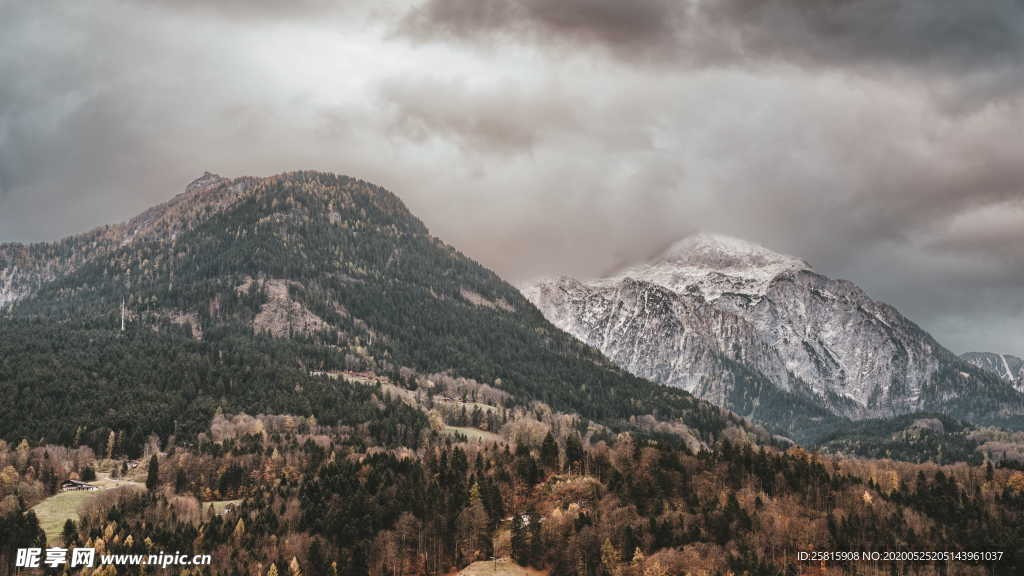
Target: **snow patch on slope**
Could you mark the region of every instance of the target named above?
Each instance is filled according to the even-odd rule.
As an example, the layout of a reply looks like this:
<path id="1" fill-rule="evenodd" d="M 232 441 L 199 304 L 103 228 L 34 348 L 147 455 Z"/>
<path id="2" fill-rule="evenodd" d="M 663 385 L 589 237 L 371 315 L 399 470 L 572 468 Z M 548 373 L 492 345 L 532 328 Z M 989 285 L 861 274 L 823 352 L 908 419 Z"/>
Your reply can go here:
<path id="1" fill-rule="evenodd" d="M 990 353 L 980 353 L 972 352 L 960 356 L 965 360 L 973 365 L 996 375 L 1010 383 L 1019 391 L 1024 392 L 1024 359 L 1013 355 Z"/>

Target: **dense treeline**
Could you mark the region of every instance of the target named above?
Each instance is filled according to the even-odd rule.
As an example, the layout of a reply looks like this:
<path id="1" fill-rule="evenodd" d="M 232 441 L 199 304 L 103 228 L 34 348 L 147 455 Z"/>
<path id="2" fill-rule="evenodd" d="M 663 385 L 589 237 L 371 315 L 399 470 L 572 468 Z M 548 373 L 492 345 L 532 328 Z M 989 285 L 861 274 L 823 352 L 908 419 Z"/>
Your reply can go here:
<path id="1" fill-rule="evenodd" d="M 941 467 L 875 461 L 856 468 L 797 449 L 781 451 L 723 441 L 713 450 L 692 451 L 622 434 L 609 441 L 579 435 L 575 429 L 550 429 L 539 442 L 456 443 L 432 433 L 418 451 L 366 451 L 333 443 L 331 430 L 312 424 L 235 419 L 226 439 L 193 452 L 180 449 L 162 458 L 156 490 L 122 494 L 88 510 L 72 537 L 113 552 L 170 549 L 214 554 L 217 570 L 267 575 L 297 568 L 310 576 L 443 574 L 476 561 L 500 556 L 559 575 L 795 574 L 822 567 L 797 560 L 797 552 L 813 550 L 880 551 L 918 550 L 1003 551 L 1003 560 L 997 563 L 876 563 L 873 569 L 911 574 L 1013 574 L 1024 565 L 1024 473 L 990 467 Z M 202 505 L 203 500 L 244 496 L 241 506 L 220 514 Z M 181 477 L 205 477 L 207 485 L 223 487 L 201 495 L 198 484 L 176 482 Z M 833 563 L 820 573 L 839 574 L 865 564 Z"/>
<path id="2" fill-rule="evenodd" d="M 841 427 L 821 439 L 817 446 L 828 451 L 869 458 L 889 458 L 912 462 L 927 462 L 943 463 L 964 462 L 981 465 L 986 455 L 978 449 L 983 445 L 973 434 L 974 427 L 941 414 L 911 414 L 887 419 L 873 419 L 846 423 Z"/>
<path id="3" fill-rule="evenodd" d="M 792 391 L 784 391 L 761 374 L 720 354 L 715 359 L 720 368 L 717 372 L 732 380 L 728 385 L 729 395 L 725 401 L 735 412 L 755 421 L 772 423 L 772 430 L 803 444 L 811 444 L 832 433 L 846 423 L 847 419 L 836 415 L 821 407 L 822 401 L 814 397 L 810 387 L 802 384 L 798 378 L 792 377 L 795 384 Z"/>
<path id="4" fill-rule="evenodd" d="M 344 362 L 337 351 L 292 340 L 275 340 L 265 336 L 227 337 L 211 342 L 196 342 L 185 337 L 139 330 L 123 334 L 105 329 L 66 328 L 41 321 L 7 321 L 0 337 L 0 395 L 7 400 L 0 405 L 0 437 L 15 441 L 22 438 L 68 445 L 86 444 L 99 454 L 138 457 L 149 434 L 190 439 L 207 428 L 216 411 L 313 415 L 322 422 L 334 425 L 377 424 L 366 441 L 415 447 L 419 430 L 427 422 L 422 414 L 398 402 L 379 398 L 371 387 L 309 376 L 309 364 Z"/>

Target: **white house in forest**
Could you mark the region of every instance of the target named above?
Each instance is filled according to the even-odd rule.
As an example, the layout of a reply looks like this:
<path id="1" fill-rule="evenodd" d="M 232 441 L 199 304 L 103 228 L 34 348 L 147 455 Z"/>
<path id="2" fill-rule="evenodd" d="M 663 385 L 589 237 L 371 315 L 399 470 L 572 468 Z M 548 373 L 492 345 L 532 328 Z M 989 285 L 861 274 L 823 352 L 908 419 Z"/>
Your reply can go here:
<path id="1" fill-rule="evenodd" d="M 74 491 L 92 491 L 99 490 L 99 487 L 88 483 L 75 480 L 68 480 L 61 484 L 61 492 Z"/>

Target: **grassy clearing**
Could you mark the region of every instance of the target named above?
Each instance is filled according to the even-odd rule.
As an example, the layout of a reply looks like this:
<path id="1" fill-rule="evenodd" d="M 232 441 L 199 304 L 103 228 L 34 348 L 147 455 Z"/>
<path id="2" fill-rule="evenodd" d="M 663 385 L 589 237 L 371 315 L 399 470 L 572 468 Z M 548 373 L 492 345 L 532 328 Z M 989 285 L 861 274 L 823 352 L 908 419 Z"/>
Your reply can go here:
<path id="1" fill-rule="evenodd" d="M 41 527 L 46 535 L 48 545 L 58 545 L 62 544 L 60 535 L 67 519 L 73 519 L 76 523 L 79 521 L 78 510 L 83 504 L 95 497 L 97 492 L 76 491 L 59 493 L 46 499 L 32 509 L 38 518 Z"/>
<path id="2" fill-rule="evenodd" d="M 459 576 L 546 576 L 547 572 L 519 566 L 506 557 L 495 562 L 491 561 L 482 561 L 473 563 L 455 574 Z"/>
<path id="3" fill-rule="evenodd" d="M 97 474 L 97 480 L 90 483 L 99 487 L 101 491 L 119 487 L 125 487 L 125 486 L 145 489 L 145 484 L 141 481 L 133 479 L 125 478 L 114 479 L 110 477 L 109 473 L 101 472 Z"/>
<path id="4" fill-rule="evenodd" d="M 237 507 L 242 501 L 242 499 L 236 499 L 234 500 L 212 501 L 202 502 L 201 506 L 204 513 L 212 504 L 215 514 L 222 515 L 229 506 Z"/>
<path id="5" fill-rule="evenodd" d="M 494 412 L 497 413 L 499 409 L 496 407 L 484 403 L 468 401 L 466 403 L 459 400 L 441 397 L 435 397 L 434 402 L 458 409 L 465 408 L 467 413 L 471 413 L 474 409 L 479 409 L 484 413 Z"/>
<path id="6" fill-rule="evenodd" d="M 104 491 L 115 488 L 128 486 L 145 489 L 143 483 L 127 480 L 113 479 L 106 473 L 98 473 L 96 481 L 91 483 L 101 488 L 97 491 L 78 491 L 60 492 L 44 500 L 32 508 L 38 519 L 41 527 L 46 534 L 48 545 L 62 545 L 61 534 L 66 520 L 71 519 L 79 523 L 78 510 L 86 503 Z"/>
<path id="7" fill-rule="evenodd" d="M 459 434 L 463 435 L 471 442 L 481 441 L 484 442 L 499 442 L 503 440 L 500 435 L 490 432 L 468 427 L 445 426 L 445 432 L 454 435 Z"/>

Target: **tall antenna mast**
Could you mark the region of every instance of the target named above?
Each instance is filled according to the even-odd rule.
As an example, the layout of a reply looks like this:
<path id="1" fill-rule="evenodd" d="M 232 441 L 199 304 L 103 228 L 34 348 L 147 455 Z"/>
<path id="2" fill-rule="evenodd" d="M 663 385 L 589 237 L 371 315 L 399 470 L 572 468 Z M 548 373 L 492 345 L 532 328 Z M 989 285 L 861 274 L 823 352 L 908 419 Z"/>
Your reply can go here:
<path id="1" fill-rule="evenodd" d="M 126 306 L 124 297 L 122 298 L 121 317 L 121 332 L 125 331 Z"/>

